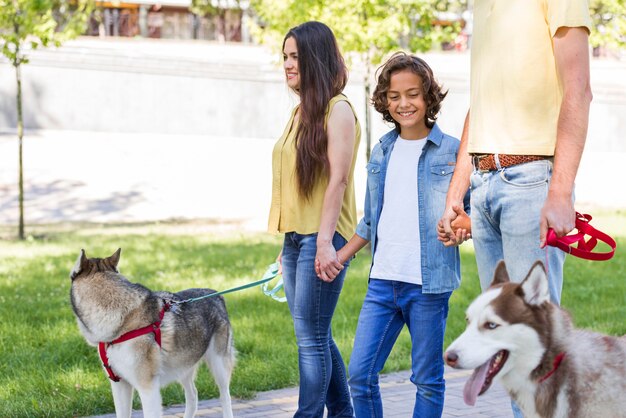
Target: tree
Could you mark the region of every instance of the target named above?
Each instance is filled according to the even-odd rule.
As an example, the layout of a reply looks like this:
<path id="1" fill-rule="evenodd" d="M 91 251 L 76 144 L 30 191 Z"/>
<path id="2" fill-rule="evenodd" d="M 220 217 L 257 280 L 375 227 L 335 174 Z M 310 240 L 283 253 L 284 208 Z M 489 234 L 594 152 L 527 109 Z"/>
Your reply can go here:
<path id="1" fill-rule="evenodd" d="M 620 49 L 626 48 L 626 0 L 590 0 L 590 12 L 593 22 L 593 29 L 590 38 L 591 46 L 595 49 L 604 46 Z"/>
<path id="2" fill-rule="evenodd" d="M 19 219 L 18 238 L 24 240 L 24 202 L 23 179 L 23 122 L 21 65 L 28 63 L 27 52 L 40 46 L 45 47 L 51 45 L 60 46 L 63 41 L 75 37 L 84 31 L 87 19 L 92 7 L 92 0 L 0 0 L 0 40 L 2 44 L 2 54 L 7 57 L 15 69 L 17 88 L 16 106 L 17 110 L 17 131 L 19 146 L 19 174 L 18 179 Z"/>
<path id="3" fill-rule="evenodd" d="M 449 25 L 435 25 L 439 13 L 448 10 L 453 6 L 460 9 L 466 1 L 433 0 L 250 0 L 250 7 L 258 17 L 259 21 L 253 32 L 261 43 L 279 44 L 289 28 L 306 21 L 317 20 L 325 23 L 333 30 L 344 54 L 355 55 L 365 68 L 364 80 L 366 105 L 365 124 L 366 151 L 368 161 L 371 145 L 371 128 L 369 98 L 370 94 L 370 81 L 373 67 L 381 62 L 385 55 L 400 48 L 412 51 L 429 51 L 435 44 L 453 39 L 460 29 L 460 22 L 453 22 Z"/>

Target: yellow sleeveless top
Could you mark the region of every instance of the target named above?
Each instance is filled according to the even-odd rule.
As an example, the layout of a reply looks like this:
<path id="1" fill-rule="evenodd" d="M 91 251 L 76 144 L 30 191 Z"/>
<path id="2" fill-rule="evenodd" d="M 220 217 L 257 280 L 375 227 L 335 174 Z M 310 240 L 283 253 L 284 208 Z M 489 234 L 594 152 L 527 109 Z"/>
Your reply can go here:
<path id="1" fill-rule="evenodd" d="M 320 223 L 324 196 L 328 182 L 327 176 L 322 176 L 314 187 L 310 199 L 306 199 L 300 196 L 297 186 L 296 169 L 296 155 L 295 138 L 298 124 L 293 122 L 298 106 L 293 110 L 284 132 L 275 145 L 272 154 L 272 196 L 268 226 L 268 231 L 272 233 L 279 233 L 296 232 L 304 235 L 318 232 Z M 346 189 L 336 228 L 337 232 L 348 241 L 355 232 L 357 220 L 354 187 L 354 170 L 361 133 L 360 125 L 355 113 L 355 119 L 356 125 L 354 151 Z M 354 112 L 354 108 L 342 93 L 330 99 L 325 115 L 325 127 L 334 104 L 340 101 L 346 101 Z"/>

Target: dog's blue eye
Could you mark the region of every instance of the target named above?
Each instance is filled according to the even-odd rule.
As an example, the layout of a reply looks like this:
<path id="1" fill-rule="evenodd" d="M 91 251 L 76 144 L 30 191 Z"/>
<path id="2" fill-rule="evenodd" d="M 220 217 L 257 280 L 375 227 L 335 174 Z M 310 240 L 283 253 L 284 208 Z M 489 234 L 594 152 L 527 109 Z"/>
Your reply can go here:
<path id="1" fill-rule="evenodd" d="M 485 323 L 484 327 L 491 330 L 496 329 L 499 325 L 495 323 L 491 322 L 486 322 L 488 323 Z"/>

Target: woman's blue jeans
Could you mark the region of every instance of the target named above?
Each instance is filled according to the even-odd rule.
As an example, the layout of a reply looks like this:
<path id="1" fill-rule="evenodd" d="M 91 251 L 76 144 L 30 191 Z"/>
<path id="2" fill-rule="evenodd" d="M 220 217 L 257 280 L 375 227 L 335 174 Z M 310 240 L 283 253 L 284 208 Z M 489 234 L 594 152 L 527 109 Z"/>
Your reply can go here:
<path id="1" fill-rule="evenodd" d="M 328 417 L 354 417 L 343 359 L 332 337 L 331 321 L 343 284 L 348 264 L 332 283 L 325 283 L 317 277 L 314 268 L 314 264 L 317 248 L 317 234 L 303 235 L 291 232 L 285 235 L 282 257 L 282 270 L 285 292 L 293 321 L 298 348 L 300 383 L 298 407 L 294 417 L 304 417 L 319 418 L 323 416 L 325 405 L 328 411 Z M 347 241 L 336 232 L 333 239 L 333 246 L 339 250 Z"/>
<path id="2" fill-rule="evenodd" d="M 451 292 L 439 294 L 424 294 L 420 285 L 388 280 L 371 279 L 359 318 L 354 344 L 349 366 L 349 383 L 357 418 L 374 417 L 383 417 L 383 410 L 378 381 L 380 373 L 405 323 L 410 333 L 412 344 L 411 352 L 412 366 L 411 381 L 417 386 L 413 418 L 428 418 L 441 417 L 443 410 L 445 388 L 443 354 L 443 342 L 448 311 L 448 302 Z"/>

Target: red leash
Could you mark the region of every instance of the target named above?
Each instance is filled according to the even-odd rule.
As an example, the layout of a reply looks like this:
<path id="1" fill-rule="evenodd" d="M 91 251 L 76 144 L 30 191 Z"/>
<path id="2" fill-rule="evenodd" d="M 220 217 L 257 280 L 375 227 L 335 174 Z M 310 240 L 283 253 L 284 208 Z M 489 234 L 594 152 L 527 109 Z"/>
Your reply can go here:
<path id="1" fill-rule="evenodd" d="M 575 228 L 577 232 L 571 235 L 567 235 L 562 237 L 557 237 L 555 232 L 551 229 L 548 230 L 546 241 L 548 245 L 558 248 L 567 253 L 580 258 L 595 261 L 603 261 L 611 259 L 615 253 L 616 243 L 614 239 L 608 235 L 596 229 L 590 225 L 591 215 L 586 214 L 582 215 L 576 211 L 576 217 Z M 612 250 L 602 253 L 592 252 L 599 240 L 607 244 Z M 585 235 L 591 236 L 586 242 Z M 577 242 L 577 247 L 571 246 Z"/>
<path id="2" fill-rule="evenodd" d="M 170 304 L 166 302 L 163 306 L 159 314 L 159 320 L 156 321 L 148 326 L 137 329 L 124 334 L 113 341 L 106 343 L 101 341 L 98 345 L 98 350 L 101 360 L 109 378 L 113 381 L 117 382 L 122 379 L 114 373 L 109 363 L 106 352 L 106 348 L 112 345 L 116 344 L 150 333 L 154 333 L 155 337 L 155 341 L 161 348 L 161 332 L 160 328 L 165 312 L 170 309 Z"/>

